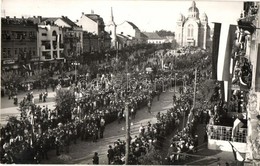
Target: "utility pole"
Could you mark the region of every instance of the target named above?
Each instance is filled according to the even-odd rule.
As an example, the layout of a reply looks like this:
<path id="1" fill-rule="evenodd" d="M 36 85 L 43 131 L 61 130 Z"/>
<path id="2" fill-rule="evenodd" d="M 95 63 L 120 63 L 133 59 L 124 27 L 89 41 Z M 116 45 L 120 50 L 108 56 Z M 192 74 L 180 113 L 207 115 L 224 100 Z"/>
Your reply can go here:
<path id="1" fill-rule="evenodd" d="M 126 62 L 126 77 L 127 75 L 126 79 L 127 78 L 126 82 L 127 80 L 126 84 L 127 84 L 126 88 L 125 103 L 125 107 L 126 123 L 126 144 L 125 159 L 125 165 L 127 165 L 129 160 L 129 155 L 130 139 L 130 125 L 129 114 L 128 103 L 129 105 L 128 100 L 128 79 L 129 75 L 128 70 L 128 62 Z"/>
<path id="2" fill-rule="evenodd" d="M 125 165 L 128 165 L 129 158 L 129 154 L 130 140 L 130 125 L 129 114 L 128 103 L 129 105 L 128 101 L 125 102 L 125 106 L 126 122 L 126 144 L 125 159 Z"/>

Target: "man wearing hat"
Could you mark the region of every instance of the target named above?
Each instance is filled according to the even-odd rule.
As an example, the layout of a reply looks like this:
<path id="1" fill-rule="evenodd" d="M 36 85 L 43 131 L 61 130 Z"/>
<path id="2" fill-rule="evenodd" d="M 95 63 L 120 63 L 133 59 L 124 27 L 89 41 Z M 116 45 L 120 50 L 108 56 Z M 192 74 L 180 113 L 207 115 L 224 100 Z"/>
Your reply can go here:
<path id="1" fill-rule="evenodd" d="M 111 145 L 109 145 L 108 154 L 107 152 L 108 162 L 109 166 L 111 163 L 112 161 L 113 163 L 114 155 L 114 150 L 113 150 Z"/>

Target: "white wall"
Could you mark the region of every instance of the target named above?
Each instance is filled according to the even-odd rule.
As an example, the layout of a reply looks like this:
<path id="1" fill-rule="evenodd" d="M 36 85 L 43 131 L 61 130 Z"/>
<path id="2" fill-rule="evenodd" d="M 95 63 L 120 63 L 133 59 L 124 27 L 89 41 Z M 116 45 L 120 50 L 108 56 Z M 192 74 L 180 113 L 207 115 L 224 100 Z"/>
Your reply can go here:
<path id="1" fill-rule="evenodd" d="M 188 34 L 188 25 L 192 24 L 194 29 L 193 30 L 193 38 L 195 41 L 194 46 L 198 46 L 198 40 L 199 28 L 197 22 L 194 20 L 187 20 L 189 21 L 185 22 L 183 32 L 183 45 L 187 45 L 188 44 L 187 39 L 188 39 L 187 34 L 188 36 L 187 32 Z"/>
<path id="2" fill-rule="evenodd" d="M 63 51 L 63 48 L 59 48 L 59 44 L 62 43 L 63 43 L 63 38 L 62 31 L 59 27 L 55 26 L 45 25 L 39 25 L 38 37 L 37 46 L 38 44 L 39 55 L 41 58 L 41 60 L 45 60 L 46 59 L 42 57 L 42 52 L 50 52 L 51 57 L 52 58 L 48 60 L 53 60 L 53 51 L 56 51 L 57 53 L 57 57 L 59 60 L 60 56 L 60 51 Z M 61 37 L 57 42 L 57 48 L 55 49 L 53 48 L 53 44 L 52 42 L 56 40 L 56 37 L 54 36 L 52 36 L 53 31 L 56 31 L 57 35 L 61 35 Z M 45 48 L 46 51 L 42 50 L 42 42 L 40 41 L 49 41 L 50 43 L 50 49 L 46 50 Z M 46 36 L 42 36 L 42 33 L 46 33 L 48 35 Z"/>
<path id="3" fill-rule="evenodd" d="M 67 23 L 60 19 L 57 19 L 55 22 L 55 24 L 61 27 L 69 27 L 70 29 L 71 26 L 67 24 Z"/>
<path id="4" fill-rule="evenodd" d="M 83 31 L 89 31 L 87 32 L 98 34 L 98 26 L 97 22 L 94 21 L 84 15 L 80 18 L 80 19 L 76 24 L 80 26 L 82 26 Z"/>
<path id="5" fill-rule="evenodd" d="M 208 139 L 208 149 L 216 150 L 220 150 L 225 151 L 232 152 L 232 148 L 229 142 L 227 141 L 218 140 L 212 139 Z M 246 153 L 247 151 L 247 145 L 246 143 L 232 142 L 231 142 L 234 147 L 240 152 L 242 153 Z"/>
<path id="6" fill-rule="evenodd" d="M 126 22 L 123 23 L 117 26 L 117 34 L 121 34 L 122 31 L 123 33 L 124 37 L 125 36 L 129 35 L 133 37 L 135 37 L 136 33 L 132 26 L 128 23 Z"/>

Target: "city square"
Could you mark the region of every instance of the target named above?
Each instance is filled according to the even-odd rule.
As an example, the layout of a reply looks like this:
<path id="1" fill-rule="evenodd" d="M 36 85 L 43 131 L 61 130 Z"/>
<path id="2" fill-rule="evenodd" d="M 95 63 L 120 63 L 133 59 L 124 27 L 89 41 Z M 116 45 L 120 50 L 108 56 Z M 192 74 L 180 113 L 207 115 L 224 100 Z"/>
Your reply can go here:
<path id="1" fill-rule="evenodd" d="M 82 5 L 72 4 L 68 1 L 48 3 L 40 0 L 36 5 L 39 10 L 27 11 L 32 3 L 24 2 L 19 13 L 15 1 L 2 1 L 1 29 L 2 33 L 1 56 L 1 164 L 37 164 L 134 165 L 258 165 L 260 161 L 260 92 L 260 52 L 259 23 L 255 20 L 260 19 L 259 2 L 232 2 L 182 1 L 164 2 L 126 1 L 130 8 L 123 10 L 124 3 L 110 1 L 81 1 Z M 80 18 L 73 13 L 84 9 L 84 5 L 90 4 L 90 13 L 81 12 Z M 223 7 L 223 17 L 216 16 L 216 6 Z M 170 17 L 162 13 L 171 6 L 175 6 Z M 51 12 L 64 12 L 70 8 L 71 11 L 58 16 Z M 158 14 L 149 9 L 157 7 Z M 60 5 L 60 9 L 52 8 L 56 5 Z M 139 15 L 138 10 L 146 11 Z M 168 18 L 174 19 L 169 23 Z M 45 11 L 48 7 L 50 12 Z"/>

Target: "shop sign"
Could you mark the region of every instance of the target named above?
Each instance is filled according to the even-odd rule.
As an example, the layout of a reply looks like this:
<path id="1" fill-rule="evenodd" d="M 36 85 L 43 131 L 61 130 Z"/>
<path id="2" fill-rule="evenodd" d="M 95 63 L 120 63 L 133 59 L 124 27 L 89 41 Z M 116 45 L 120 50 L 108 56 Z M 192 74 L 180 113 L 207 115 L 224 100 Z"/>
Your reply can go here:
<path id="1" fill-rule="evenodd" d="M 3 64 L 14 64 L 15 62 L 15 60 L 5 60 L 4 59 Z"/>
<path id="2" fill-rule="evenodd" d="M 31 61 L 39 61 L 41 59 L 38 57 L 33 57 L 32 56 Z"/>

